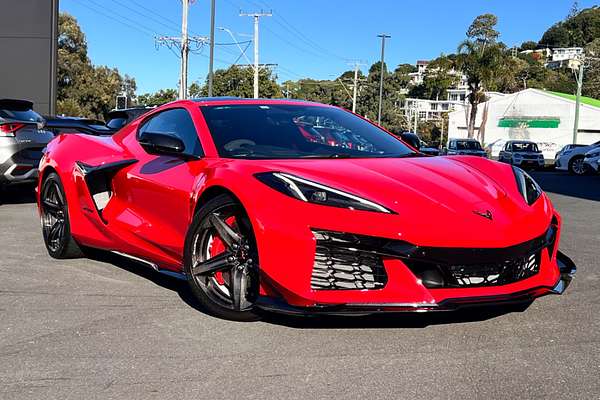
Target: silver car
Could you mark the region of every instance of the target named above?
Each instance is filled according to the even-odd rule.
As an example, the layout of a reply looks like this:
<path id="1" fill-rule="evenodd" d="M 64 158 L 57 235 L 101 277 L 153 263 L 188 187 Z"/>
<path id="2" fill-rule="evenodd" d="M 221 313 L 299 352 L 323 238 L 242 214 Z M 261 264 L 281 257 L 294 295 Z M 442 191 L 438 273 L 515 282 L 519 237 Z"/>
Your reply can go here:
<path id="1" fill-rule="evenodd" d="M 19 100 L 0 99 L 0 189 L 8 184 L 19 183 L 31 183 L 36 182 L 38 175 L 38 166 L 42 155 L 42 151 L 47 144 L 54 136 L 51 132 L 43 130 L 44 119 L 32 109 L 33 105 L 30 101 Z"/>
<path id="2" fill-rule="evenodd" d="M 521 167 L 539 169 L 543 168 L 545 164 L 545 158 L 535 142 L 520 140 L 511 140 L 506 143 L 502 151 L 500 151 L 498 161 L 504 162 Z"/>

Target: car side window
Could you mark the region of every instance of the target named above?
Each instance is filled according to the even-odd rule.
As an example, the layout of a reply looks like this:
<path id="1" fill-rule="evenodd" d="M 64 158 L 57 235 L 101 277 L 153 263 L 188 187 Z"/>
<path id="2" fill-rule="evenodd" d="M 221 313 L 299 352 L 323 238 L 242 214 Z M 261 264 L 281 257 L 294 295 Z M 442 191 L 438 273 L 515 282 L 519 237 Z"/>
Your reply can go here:
<path id="1" fill-rule="evenodd" d="M 456 147 L 456 143 L 455 141 L 451 141 L 450 144 L 449 148 L 451 149 L 455 149 Z"/>
<path id="2" fill-rule="evenodd" d="M 199 138 L 192 119 L 187 110 L 179 108 L 166 110 L 152 116 L 142 124 L 138 131 L 138 140 L 146 132 L 159 133 L 172 135 L 178 137 L 185 144 L 185 153 L 201 157 L 203 153 Z"/>

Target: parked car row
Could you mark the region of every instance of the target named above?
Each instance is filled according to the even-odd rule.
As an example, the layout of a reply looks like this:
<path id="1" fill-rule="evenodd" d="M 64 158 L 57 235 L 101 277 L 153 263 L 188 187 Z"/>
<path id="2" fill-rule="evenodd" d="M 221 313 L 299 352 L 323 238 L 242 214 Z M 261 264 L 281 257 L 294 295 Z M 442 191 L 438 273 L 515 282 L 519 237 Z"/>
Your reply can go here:
<path id="1" fill-rule="evenodd" d="M 572 144 L 567 145 L 557 152 L 553 166 L 558 170 L 567 171 L 575 175 L 583 175 L 590 172 L 600 173 L 600 141 L 590 145 Z M 542 151 L 535 142 L 526 140 L 508 140 L 498 155 L 498 161 L 525 168 L 540 169 L 545 167 L 545 160 Z M 483 157 L 489 157 L 489 153 L 484 149 L 478 140 L 471 138 L 449 138 L 448 147 L 439 151 L 436 148 L 434 152 L 427 148 L 423 148 L 423 143 L 417 134 L 409 132 L 400 133 L 400 138 L 423 153 L 431 155 L 469 155 Z"/>
<path id="2" fill-rule="evenodd" d="M 109 113 L 107 124 L 99 120 L 74 117 L 43 117 L 33 110 L 33 103 L 25 100 L 7 99 L 0 99 L 0 189 L 7 185 L 21 183 L 33 183 L 37 181 L 38 175 L 38 167 L 45 147 L 56 135 L 64 133 L 83 133 L 93 135 L 112 135 L 129 122 L 151 109 L 149 108 L 134 108 L 123 110 L 115 110 Z"/>
<path id="3" fill-rule="evenodd" d="M 556 154 L 555 163 L 555 168 L 558 170 L 564 170 L 576 175 L 583 175 L 592 171 L 599 172 L 598 163 L 598 155 L 600 155 L 600 140 L 590 145 L 567 145 Z"/>

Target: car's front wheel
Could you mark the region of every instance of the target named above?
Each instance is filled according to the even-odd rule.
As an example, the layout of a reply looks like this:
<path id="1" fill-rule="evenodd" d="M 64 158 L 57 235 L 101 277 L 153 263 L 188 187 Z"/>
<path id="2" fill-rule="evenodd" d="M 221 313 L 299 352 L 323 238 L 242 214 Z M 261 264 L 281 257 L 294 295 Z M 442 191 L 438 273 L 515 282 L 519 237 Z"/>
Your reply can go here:
<path id="1" fill-rule="evenodd" d="M 221 318 L 238 321 L 253 321 L 259 318 L 254 309 L 254 303 L 257 299 L 259 286 L 258 271 L 258 251 L 251 223 L 241 204 L 229 195 L 223 194 L 208 201 L 196 214 L 187 235 L 184 253 L 185 271 L 192 291 L 202 306 L 208 313 Z"/>
<path id="2" fill-rule="evenodd" d="M 573 157 L 569 163 L 569 172 L 576 175 L 585 175 L 588 171 L 588 169 L 584 161 L 584 157 L 582 156 L 575 156 L 577 157 Z"/>
<path id="3" fill-rule="evenodd" d="M 50 256 L 57 259 L 74 258 L 83 256 L 80 248 L 71 234 L 67 202 L 65 193 L 59 177 L 56 173 L 50 173 L 44 180 L 40 195 L 40 211 L 42 230 L 45 246 Z"/>

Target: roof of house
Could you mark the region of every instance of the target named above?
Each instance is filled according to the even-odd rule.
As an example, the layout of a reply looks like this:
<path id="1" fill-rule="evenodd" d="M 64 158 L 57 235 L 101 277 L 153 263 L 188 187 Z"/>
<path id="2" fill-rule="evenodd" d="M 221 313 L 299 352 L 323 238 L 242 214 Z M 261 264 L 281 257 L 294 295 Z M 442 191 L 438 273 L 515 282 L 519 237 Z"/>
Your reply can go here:
<path id="1" fill-rule="evenodd" d="M 582 96 L 581 99 L 581 103 L 591 106 L 595 107 L 600 108 L 600 100 L 588 97 Z M 573 101 L 577 100 L 575 95 L 557 92 L 548 91 L 545 93 L 547 93 L 563 98 Z"/>

